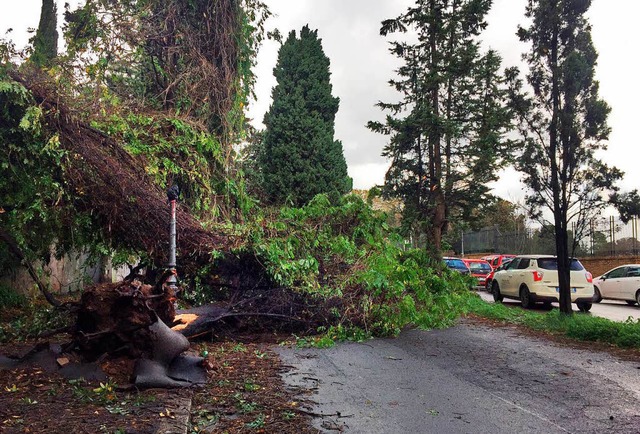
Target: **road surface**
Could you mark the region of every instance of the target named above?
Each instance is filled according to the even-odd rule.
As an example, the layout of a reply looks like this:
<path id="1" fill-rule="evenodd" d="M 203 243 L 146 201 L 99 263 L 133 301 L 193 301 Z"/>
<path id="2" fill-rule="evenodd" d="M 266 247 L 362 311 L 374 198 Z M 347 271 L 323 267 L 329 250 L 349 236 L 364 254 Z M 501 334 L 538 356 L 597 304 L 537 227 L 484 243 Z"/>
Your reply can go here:
<path id="1" fill-rule="evenodd" d="M 564 347 L 544 339 L 526 335 L 511 326 L 494 328 L 463 319 L 455 328 L 429 331 L 409 330 L 394 339 L 377 339 L 361 343 L 345 343 L 326 350 L 278 348 L 283 363 L 295 368 L 283 376 L 289 384 L 315 391 L 310 397 L 317 404 L 313 411 L 325 415 L 316 419 L 317 427 L 326 432 L 367 433 L 510 433 L 640 433 L 640 361 L 623 361 L 607 353 Z"/>
<path id="2" fill-rule="evenodd" d="M 599 303 L 594 303 L 590 312 L 591 315 L 602 317 L 615 321 L 624 321 L 630 318 L 634 321 L 640 320 L 640 308 L 638 305 L 630 306 L 624 301 L 604 300 Z M 493 296 L 482 289 L 477 291 L 481 298 L 489 302 L 493 302 Z M 506 299 L 502 302 L 506 305 L 521 305 L 518 300 Z M 536 305 L 535 309 L 543 309 L 542 304 Z M 558 303 L 553 303 L 554 308 L 558 307 Z M 574 303 L 574 311 L 578 311 Z"/>

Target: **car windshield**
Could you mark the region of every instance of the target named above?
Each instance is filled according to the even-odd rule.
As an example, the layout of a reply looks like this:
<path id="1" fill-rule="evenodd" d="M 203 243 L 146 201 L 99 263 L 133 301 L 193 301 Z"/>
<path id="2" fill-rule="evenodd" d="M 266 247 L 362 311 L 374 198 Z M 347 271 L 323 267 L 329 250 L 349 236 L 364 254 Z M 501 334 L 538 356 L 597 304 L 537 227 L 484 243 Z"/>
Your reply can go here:
<path id="1" fill-rule="evenodd" d="M 472 262 L 470 263 L 469 264 L 469 268 L 471 272 L 480 273 L 488 273 L 491 271 L 491 267 L 488 263 Z"/>
<path id="2" fill-rule="evenodd" d="M 463 261 L 460 259 L 453 259 L 449 258 L 444 260 L 446 264 L 449 268 L 466 270 L 467 268 Z"/>
<path id="3" fill-rule="evenodd" d="M 558 270 L 557 258 L 538 258 L 537 261 L 540 268 L 548 270 Z M 585 269 L 580 262 L 576 259 L 572 259 L 570 265 L 570 271 L 580 271 Z"/>

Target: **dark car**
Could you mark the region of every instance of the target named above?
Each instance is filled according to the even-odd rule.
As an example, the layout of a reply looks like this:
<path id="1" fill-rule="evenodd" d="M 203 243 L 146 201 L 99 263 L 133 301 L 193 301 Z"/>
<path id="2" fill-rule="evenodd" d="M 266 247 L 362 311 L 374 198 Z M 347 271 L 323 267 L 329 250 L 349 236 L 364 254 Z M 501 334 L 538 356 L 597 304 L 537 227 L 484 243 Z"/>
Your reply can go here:
<path id="1" fill-rule="evenodd" d="M 470 274 L 470 270 L 462 259 L 449 257 L 444 257 L 443 260 L 448 268 L 462 274 Z"/>

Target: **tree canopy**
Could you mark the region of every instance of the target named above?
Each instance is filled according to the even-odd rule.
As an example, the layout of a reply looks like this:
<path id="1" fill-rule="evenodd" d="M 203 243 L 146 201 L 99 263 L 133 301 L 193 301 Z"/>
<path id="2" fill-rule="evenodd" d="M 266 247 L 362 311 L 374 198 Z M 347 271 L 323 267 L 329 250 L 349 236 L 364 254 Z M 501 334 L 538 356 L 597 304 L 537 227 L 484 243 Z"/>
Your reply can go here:
<path id="1" fill-rule="evenodd" d="M 404 202 L 403 221 L 404 232 L 416 239 L 427 234 L 427 245 L 440 255 L 442 237 L 455 219 L 472 220 L 474 208 L 489 197 L 488 182 L 497 179 L 497 172 L 503 163 L 508 141 L 503 138 L 511 117 L 504 104 L 505 86 L 499 73 L 501 60 L 493 50 L 482 54 L 477 37 L 486 27 L 485 17 L 492 3 L 488 0 L 430 0 L 418 2 L 397 18 L 383 21 L 381 29 L 382 36 L 397 32 L 416 34 L 416 42 L 393 41 L 389 50 L 403 62 L 391 84 L 401 95 L 400 103 L 378 103 L 379 108 L 390 113 L 384 122 L 369 122 L 368 126 L 374 131 L 390 136 L 382 154 L 392 161 L 386 176 L 384 190 L 387 196 L 400 199 Z"/>
<path id="2" fill-rule="evenodd" d="M 592 216 L 600 211 L 606 203 L 603 199 L 603 190 L 614 188 L 614 182 L 622 176 L 617 169 L 609 167 L 596 157 L 596 152 L 606 148 L 604 141 L 608 138 L 609 130 L 607 118 L 611 108 L 598 95 L 598 82 L 593 78 L 598 55 L 592 43 L 589 23 L 585 15 L 591 4 L 591 0 L 529 0 L 525 16 L 531 19 L 531 25 L 517 30 L 520 39 L 531 44 L 531 49 L 523 57 L 529 66 L 527 81 L 533 91 L 531 96 L 514 95 L 514 107 L 519 116 L 522 139 L 517 166 L 524 175 L 524 182 L 531 191 L 526 200 L 534 217 L 543 218 L 542 210 L 546 208 L 553 214 L 559 275 L 561 312 L 571 313 L 569 260 Z M 569 246 L 568 228 L 571 221 L 576 231 L 573 245 Z M 518 87 L 518 80 L 514 74 L 511 81 Z"/>
<path id="3" fill-rule="evenodd" d="M 333 96 L 330 80 L 330 61 L 324 53 L 317 31 L 306 26 L 301 29 L 299 39 L 295 31 L 291 31 L 280 49 L 274 74 L 278 83 L 272 92 L 273 103 L 263 119 L 266 127 L 258 156 L 258 164 L 263 181 L 262 185 L 269 202 L 282 204 L 288 201 L 298 206 L 306 203 L 319 193 L 326 193 L 334 198 L 351 190 L 352 182 L 348 175 L 341 142 L 334 139 L 335 118 L 339 105 L 339 98 Z"/>

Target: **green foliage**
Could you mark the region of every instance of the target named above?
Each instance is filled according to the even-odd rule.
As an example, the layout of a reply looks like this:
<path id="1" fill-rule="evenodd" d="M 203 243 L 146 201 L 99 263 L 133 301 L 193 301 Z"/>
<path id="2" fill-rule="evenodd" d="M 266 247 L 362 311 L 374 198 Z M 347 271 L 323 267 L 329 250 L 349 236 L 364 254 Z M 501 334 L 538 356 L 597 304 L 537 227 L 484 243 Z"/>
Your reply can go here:
<path id="1" fill-rule="evenodd" d="M 47 264 L 52 255 L 59 258 L 73 250 L 87 249 L 93 258 L 103 254 L 112 254 L 112 247 L 90 213 L 78 213 L 74 201 L 83 191 L 72 191 L 66 181 L 67 169 L 73 160 L 61 145 L 59 135 L 50 131 L 45 122 L 43 109 L 33 101 L 29 92 L 21 85 L 9 78 L 5 69 L 0 68 L 0 111 L 3 121 L 0 125 L 0 142 L 5 143 L 5 151 L 0 156 L 0 165 L 4 175 L 0 180 L 0 205 L 6 212 L 0 213 L 0 222 L 17 244 L 30 262 L 40 260 Z M 3 242 L 0 246 L 0 270 L 12 270 L 18 266 L 16 259 L 10 256 Z"/>
<path id="2" fill-rule="evenodd" d="M 4 143 L 4 151 L 0 155 L 0 165 L 3 175 L 0 179 L 0 204 L 7 212 L 0 214 L 0 220 L 4 228 L 13 235 L 29 260 L 48 259 L 54 239 L 58 240 L 59 252 L 69 245 L 74 227 L 80 226 L 80 222 L 72 220 L 73 210 L 64 191 L 63 168 L 67 158 L 66 152 L 60 148 L 58 135 L 47 133 L 43 124 L 43 113 L 41 108 L 35 104 L 29 93 L 23 86 L 8 78 L 4 69 L 0 67 L 0 115 L 4 121 L 0 125 L 0 142 Z M 0 269 L 11 268 L 16 265 L 14 260 L 8 256 L 4 242 L 0 247 Z"/>
<path id="3" fill-rule="evenodd" d="M 255 202 L 246 194 L 243 181 L 228 176 L 226 172 L 227 163 L 224 149 L 215 136 L 204 131 L 196 125 L 175 117 L 134 113 L 122 114 L 114 114 L 99 122 L 95 121 L 93 125 L 124 143 L 124 148 L 133 155 L 144 157 L 145 171 L 163 190 L 174 183 L 181 187 L 181 201 L 185 202 L 195 214 L 204 218 L 231 217 L 237 207 L 241 216 L 248 213 Z"/>
<path id="4" fill-rule="evenodd" d="M 257 50 L 265 36 L 264 23 L 272 13 L 261 0 L 218 0 L 214 2 L 167 0 L 122 1 L 96 0 L 84 4 L 74 10 L 67 7 L 65 14 L 65 36 L 68 50 L 67 63 L 76 67 L 78 76 L 87 76 L 92 84 L 81 90 L 107 89 L 124 103 L 139 106 L 141 102 L 148 107 L 180 114 L 203 125 L 230 149 L 229 145 L 239 142 L 244 136 L 246 123 L 243 110 L 252 96 L 255 77 L 251 67 L 255 65 Z M 92 91 L 85 95 L 90 99 Z"/>
<path id="5" fill-rule="evenodd" d="M 348 196 L 340 201 L 339 205 L 332 205 L 326 195 L 317 195 L 307 206 L 300 208 L 283 208 L 271 219 L 258 220 L 248 236 L 251 241 L 251 247 L 259 256 L 266 269 L 276 284 L 328 296 L 341 294 L 341 288 L 332 286 L 339 274 L 335 269 L 328 270 L 323 267 L 329 265 L 339 268 L 339 262 L 349 266 L 368 253 L 367 248 L 372 243 L 381 243 L 384 224 L 383 216 L 375 215 L 361 199 L 355 196 Z"/>
<path id="6" fill-rule="evenodd" d="M 640 348 L 640 321 L 629 319 L 623 322 L 617 322 L 602 318 L 589 315 L 566 315 L 557 311 L 545 313 L 528 312 L 521 309 L 513 309 L 500 304 L 487 303 L 478 297 L 467 298 L 467 311 L 480 316 L 508 323 L 518 324 L 537 330 L 549 332 L 584 341 L 600 342 L 626 348 Z"/>
<path id="7" fill-rule="evenodd" d="M 340 303 L 324 312 L 325 327 L 319 329 L 320 337 L 306 337 L 298 339 L 298 345 L 326 347 L 340 340 L 362 340 L 372 336 L 394 335 L 408 325 L 431 328 L 451 325 L 460 314 L 465 298 L 469 296 L 469 282 L 457 273 L 444 272 L 440 263 L 433 263 L 424 250 L 403 250 L 401 239 L 390 232 L 384 214 L 375 212 L 356 195 L 347 196 L 333 206 L 325 195 L 319 195 L 303 208 L 283 208 L 273 220 L 260 220 L 248 236 L 253 240 L 251 247 L 275 283 L 316 298 L 319 302 L 340 299 Z"/>
<path id="8" fill-rule="evenodd" d="M 270 202 L 280 204 L 289 203 L 299 207 L 318 194 L 326 192 L 332 200 L 351 190 L 352 181 L 348 176 L 341 142 L 334 140 L 335 118 L 340 99 L 332 96 L 332 87 L 330 81 L 329 60 L 324 53 L 316 31 L 312 31 L 306 26 L 300 31 L 300 39 L 293 30 L 280 49 L 274 74 L 278 83 L 272 92 L 273 103 L 264 120 L 266 127 L 257 162 L 261 172 L 263 188 Z"/>
<path id="9" fill-rule="evenodd" d="M 397 78 L 390 79 L 389 84 L 401 94 L 398 103 L 377 103 L 379 107 L 389 113 L 385 122 L 368 122 L 371 131 L 390 136 L 382 155 L 391 159 L 391 165 L 386 175 L 384 189 L 385 196 L 403 201 L 403 231 L 424 246 L 421 236 L 426 234 L 429 247 L 440 255 L 442 237 L 448 230 L 449 222 L 459 220 L 470 222 L 480 217 L 473 213 L 479 203 L 486 202 L 489 196 L 488 182 L 495 181 L 499 168 L 508 161 L 509 141 L 504 138 L 511 116 L 505 105 L 506 87 L 500 73 L 501 58 L 494 52 L 481 53 L 478 37 L 486 26 L 485 17 L 491 5 L 489 0 L 466 0 L 454 2 L 437 0 L 429 2 L 418 1 L 399 17 L 383 21 L 380 32 L 383 36 L 396 32 L 416 34 L 416 42 L 391 41 L 390 52 L 403 63 L 397 70 Z"/>

